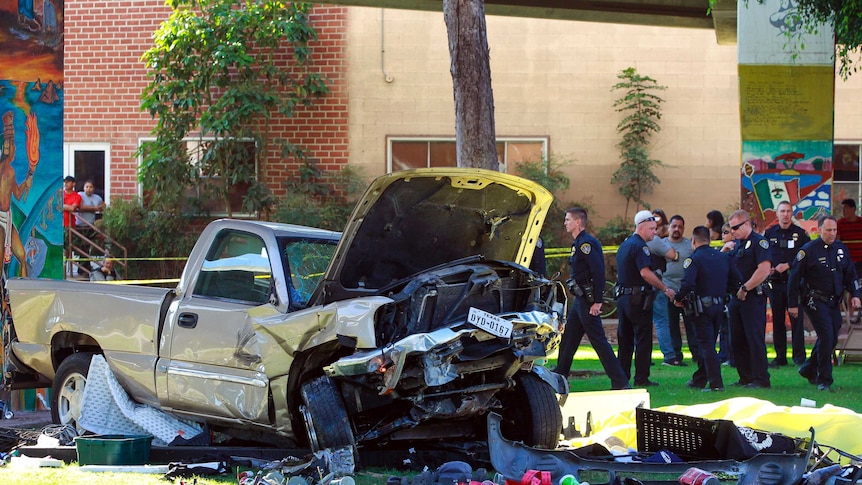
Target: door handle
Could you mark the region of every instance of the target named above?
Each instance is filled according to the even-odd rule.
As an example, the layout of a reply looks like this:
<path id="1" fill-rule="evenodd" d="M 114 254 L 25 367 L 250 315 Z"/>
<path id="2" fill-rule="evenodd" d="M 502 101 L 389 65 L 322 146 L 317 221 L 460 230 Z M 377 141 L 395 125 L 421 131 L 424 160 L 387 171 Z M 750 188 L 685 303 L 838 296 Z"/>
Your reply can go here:
<path id="1" fill-rule="evenodd" d="M 198 320 L 198 315 L 195 313 L 180 313 L 178 320 L 178 326 L 185 328 L 195 328 Z"/>

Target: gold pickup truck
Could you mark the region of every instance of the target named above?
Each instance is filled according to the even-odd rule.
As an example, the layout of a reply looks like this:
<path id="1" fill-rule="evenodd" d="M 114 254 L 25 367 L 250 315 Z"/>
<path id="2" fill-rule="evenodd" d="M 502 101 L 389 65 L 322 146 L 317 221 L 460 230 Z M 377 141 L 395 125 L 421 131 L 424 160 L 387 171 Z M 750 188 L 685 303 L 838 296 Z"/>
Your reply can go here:
<path id="1" fill-rule="evenodd" d="M 3 377 L 5 388 L 52 387 L 52 415 L 58 423 L 76 423 L 91 357 L 101 353 L 131 399 L 236 436 L 310 445 L 314 450 L 363 443 L 441 438 L 482 439 L 486 432 L 485 417 L 491 409 L 503 414 L 506 435 L 529 444 L 554 448 L 562 425 L 556 395 L 568 392 L 565 380 L 534 363 L 556 349 L 566 301 L 562 286 L 526 269 L 552 196 L 537 184 L 513 176 L 476 169 L 429 169 L 395 173 L 375 180 L 355 208 L 342 234 L 299 226 L 252 221 L 220 220 L 211 223 L 200 236 L 175 289 L 18 278 L 7 281 L 9 314 L 4 327 L 5 350 Z"/>

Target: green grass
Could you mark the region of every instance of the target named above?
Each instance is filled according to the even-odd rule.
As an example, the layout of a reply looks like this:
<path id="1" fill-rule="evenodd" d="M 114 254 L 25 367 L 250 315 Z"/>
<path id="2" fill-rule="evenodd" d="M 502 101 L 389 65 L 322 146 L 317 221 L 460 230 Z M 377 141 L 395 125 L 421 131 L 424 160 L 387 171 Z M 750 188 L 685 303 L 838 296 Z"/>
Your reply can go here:
<path id="1" fill-rule="evenodd" d="M 685 384 L 696 368 L 692 362 L 690 354 L 686 353 L 687 367 L 670 367 L 661 365 L 662 358 L 660 352 L 656 350 L 653 355 L 650 379 L 661 385 L 649 388 L 651 409 L 671 405 L 688 405 L 712 402 L 743 396 L 753 397 L 784 406 L 798 406 L 802 397 L 817 401 L 818 406 L 829 404 L 850 409 L 858 413 L 862 411 L 862 381 L 859 377 L 862 370 L 862 363 L 850 363 L 834 368 L 834 392 L 829 393 L 820 391 L 798 375 L 794 366 L 787 366 L 770 370 L 772 389 L 747 389 L 728 387 L 739 378 L 735 369 L 725 366 L 721 367 L 726 389 L 724 393 L 705 393 L 687 388 Z M 43 485 L 90 485 L 94 483 L 109 483 L 113 485 L 165 485 L 160 475 L 82 472 L 73 464 L 60 469 L 25 470 L 0 468 L 0 483 L 33 483 Z M 571 391 L 601 391 L 610 389 L 609 379 L 604 375 L 600 362 L 587 342 L 580 346 L 572 367 L 573 371 L 582 371 L 587 376 L 570 378 Z M 357 485 L 369 485 L 385 483 L 387 477 L 400 474 L 394 471 L 374 470 L 360 472 L 355 478 Z M 206 477 L 197 479 L 198 485 L 237 484 L 235 475 L 215 478 Z M 552 368 L 556 360 L 551 358 L 548 364 Z"/>
<path id="2" fill-rule="evenodd" d="M 799 375 L 794 365 L 769 370 L 771 377 L 771 389 L 746 389 L 729 386 L 738 380 L 736 369 L 726 366 L 721 367 L 726 392 L 720 393 L 704 393 L 698 390 L 687 388 L 685 384 L 691 377 L 696 368 L 689 352 L 685 353 L 686 367 L 661 366 L 662 354 L 656 349 L 653 354 L 650 379 L 661 385 L 648 388 L 650 396 L 650 408 L 656 408 L 671 405 L 687 405 L 713 402 L 741 396 L 758 398 L 783 406 L 799 406 L 801 397 L 816 400 L 818 408 L 827 403 L 862 413 L 862 378 L 862 363 L 846 363 L 833 369 L 833 392 L 820 391 Z M 601 391 L 610 389 L 610 381 L 604 374 L 599 360 L 586 340 L 579 348 L 572 366 L 572 371 L 586 371 L 587 377 L 574 377 L 570 379 L 571 392 L 586 391 Z M 550 359 L 549 367 L 553 367 L 556 359 Z M 770 352 L 769 361 L 775 356 Z"/>

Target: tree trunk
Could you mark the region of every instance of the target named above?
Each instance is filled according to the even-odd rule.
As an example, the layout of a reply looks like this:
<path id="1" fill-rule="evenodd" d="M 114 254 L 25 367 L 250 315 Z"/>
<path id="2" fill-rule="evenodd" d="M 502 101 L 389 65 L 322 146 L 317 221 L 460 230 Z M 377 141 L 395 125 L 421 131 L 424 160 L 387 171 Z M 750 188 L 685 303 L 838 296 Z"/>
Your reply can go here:
<path id="1" fill-rule="evenodd" d="M 450 69 L 453 80 L 455 108 L 455 118 L 457 163 L 459 167 L 472 167 L 498 170 L 494 115 L 494 108 L 484 8 L 484 0 L 443 0 L 444 19 L 447 27 L 449 48 L 451 61 Z"/>

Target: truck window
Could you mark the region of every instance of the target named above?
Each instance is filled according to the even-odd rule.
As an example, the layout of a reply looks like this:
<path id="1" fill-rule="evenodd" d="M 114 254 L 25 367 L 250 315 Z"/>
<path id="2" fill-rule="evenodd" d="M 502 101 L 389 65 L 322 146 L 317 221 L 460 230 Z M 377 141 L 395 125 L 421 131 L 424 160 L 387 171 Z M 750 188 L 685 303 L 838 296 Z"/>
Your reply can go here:
<path id="1" fill-rule="evenodd" d="M 308 300 L 319 282 L 322 278 L 337 246 L 337 240 L 315 239 L 286 238 L 278 240 L 282 255 L 282 259 L 289 272 L 289 283 L 296 292 L 291 291 L 291 299 L 296 294 L 300 300 L 300 305 L 304 305 Z"/>
<path id="2" fill-rule="evenodd" d="M 256 235 L 236 230 L 224 229 L 216 235 L 203 263 L 193 291 L 194 296 L 234 300 L 256 304 L 263 304 L 269 302 L 271 276 L 272 272 L 269 258 L 262 240 Z"/>

